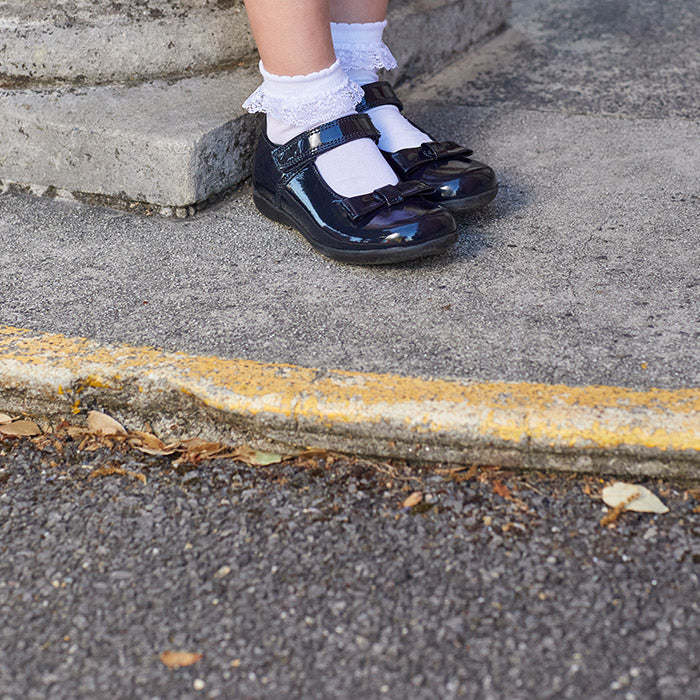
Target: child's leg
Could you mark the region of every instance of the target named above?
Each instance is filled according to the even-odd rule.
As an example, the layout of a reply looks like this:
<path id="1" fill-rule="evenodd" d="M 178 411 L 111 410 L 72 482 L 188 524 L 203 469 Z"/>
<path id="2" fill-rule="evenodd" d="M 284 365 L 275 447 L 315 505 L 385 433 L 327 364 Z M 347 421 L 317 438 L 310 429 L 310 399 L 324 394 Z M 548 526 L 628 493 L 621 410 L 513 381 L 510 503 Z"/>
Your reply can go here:
<path id="1" fill-rule="evenodd" d="M 246 8 L 261 57 L 261 71 L 264 83 L 244 104 L 250 111 L 265 112 L 267 116 L 267 134 L 272 142 L 282 145 L 308 129 L 355 112 L 355 106 L 362 98 L 362 89 L 349 79 L 336 60 L 331 38 L 328 0 L 304 0 L 292 2 L 285 0 L 246 0 Z M 326 183 L 338 194 L 348 197 L 367 193 L 388 184 L 396 184 L 399 180 L 371 139 L 361 139 L 343 145 L 319 156 L 316 165 Z"/>
<path id="2" fill-rule="evenodd" d="M 389 50 L 383 42 L 382 37 L 386 21 L 387 0 L 330 0 L 330 10 L 332 33 L 336 54 L 349 77 L 361 85 L 365 85 L 378 81 L 377 71 L 382 68 L 391 70 L 396 67 L 396 63 Z M 382 105 L 368 111 L 381 136 L 379 146 L 383 151 L 393 152 L 406 148 L 416 147 L 429 140 L 428 135 L 418 129 L 402 116 L 397 107 L 388 105 Z"/>
<path id="3" fill-rule="evenodd" d="M 363 23 L 380 22 L 385 20 L 387 11 L 388 0 L 330 0 L 330 17 L 333 22 L 340 23 Z"/>
<path id="4" fill-rule="evenodd" d="M 336 60 L 329 31 L 330 18 L 328 0 L 296 0 L 292 2 L 284 0 L 246 0 L 245 6 L 263 65 L 269 73 L 285 76 L 303 75 L 319 71 L 330 66 Z"/>
<path id="5" fill-rule="evenodd" d="M 261 59 L 260 68 L 264 83 L 243 104 L 249 111 L 266 113 L 266 133 L 260 136 L 255 151 L 252 174 L 254 203 L 269 218 L 297 229 L 317 250 L 337 260 L 365 264 L 394 263 L 443 252 L 457 240 L 456 222 L 448 212 L 423 198 L 433 190 L 422 182 L 400 180 L 377 146 L 378 133 L 369 116 L 356 113 L 356 106 L 365 98 L 362 86 L 350 79 L 336 59 L 332 44 L 328 0 L 245 0 Z"/>
<path id="6" fill-rule="evenodd" d="M 365 88 L 365 99 L 358 109 L 367 113 L 380 133 L 379 147 L 402 179 L 418 179 L 435 188 L 431 201 L 458 210 L 473 209 L 489 202 L 496 194 L 498 186 L 495 174 L 490 167 L 470 158 L 471 151 L 452 142 L 435 143 L 431 137 L 403 116 L 399 108 L 400 103 L 389 86 L 378 82 L 378 70 L 396 68 L 396 62 L 381 38 L 385 27 L 386 0 L 330 0 L 331 31 L 336 55 L 349 77 Z"/>

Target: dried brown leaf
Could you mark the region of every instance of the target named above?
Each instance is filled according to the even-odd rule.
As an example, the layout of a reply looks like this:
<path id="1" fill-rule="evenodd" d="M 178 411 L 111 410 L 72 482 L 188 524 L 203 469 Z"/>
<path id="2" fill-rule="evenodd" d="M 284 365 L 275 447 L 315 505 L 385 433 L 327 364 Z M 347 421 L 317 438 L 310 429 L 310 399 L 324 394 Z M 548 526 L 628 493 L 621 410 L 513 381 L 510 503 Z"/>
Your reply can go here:
<path id="1" fill-rule="evenodd" d="M 68 434 L 71 438 L 75 438 L 82 437 L 86 435 L 89 435 L 91 431 L 88 428 L 80 426 L 68 425 L 65 429 Z"/>
<path id="2" fill-rule="evenodd" d="M 318 448 L 310 448 L 303 451 L 290 456 L 290 457 L 302 459 L 327 459 L 331 454 L 326 450 Z"/>
<path id="3" fill-rule="evenodd" d="M 201 660 L 202 654 L 198 653 L 179 651 L 165 651 L 161 653 L 160 658 L 161 662 L 169 668 L 174 669 L 190 666 Z"/>
<path id="4" fill-rule="evenodd" d="M 145 454 L 153 456 L 169 456 L 174 454 L 178 450 L 178 446 L 172 447 L 167 447 L 167 445 L 165 449 L 155 449 L 146 447 L 142 445 L 137 444 L 133 444 L 134 448 Z"/>
<path id="5" fill-rule="evenodd" d="M 180 448 L 180 442 L 166 444 L 153 434 L 139 431 L 133 431 L 129 441 L 136 449 L 146 454 L 163 456 L 164 455 L 170 455 Z"/>
<path id="6" fill-rule="evenodd" d="M 404 508 L 410 508 L 415 506 L 419 504 L 423 499 L 423 493 L 419 491 L 416 491 L 412 493 L 403 501 L 402 506 Z"/>
<path id="7" fill-rule="evenodd" d="M 469 468 L 465 465 L 460 466 L 447 468 L 439 468 L 435 469 L 435 473 L 443 475 L 451 476 L 467 470 Z"/>
<path id="8" fill-rule="evenodd" d="M 10 423 L 0 424 L 0 433 L 7 436 L 14 436 L 21 437 L 41 435 L 41 429 L 33 421 L 21 419 L 23 420 L 17 420 Z"/>
<path id="9" fill-rule="evenodd" d="M 472 480 L 474 478 L 478 475 L 478 469 L 475 465 L 471 465 L 466 472 L 458 471 L 453 472 L 455 473 L 450 473 L 450 478 L 456 482 L 460 483 Z"/>
<path id="10" fill-rule="evenodd" d="M 106 414 L 96 411 L 89 411 L 87 419 L 87 425 L 89 430 L 93 433 L 105 435 L 122 435 L 126 436 L 128 434 L 125 428 L 118 422 Z"/>
<path id="11" fill-rule="evenodd" d="M 100 467 L 94 470 L 89 474 L 88 479 L 92 479 L 97 477 L 114 475 L 127 476 L 138 479 L 145 484 L 147 483 L 146 476 L 141 473 L 128 470 L 115 466 L 103 466 L 105 467 Z"/>
<path id="12" fill-rule="evenodd" d="M 232 452 L 233 458 L 246 464 L 253 466 L 266 466 L 283 462 L 290 457 L 289 456 L 276 453 L 261 451 L 246 445 L 237 448 Z"/>
<path id="13" fill-rule="evenodd" d="M 627 501 L 622 502 L 613 508 L 601 518 L 600 525 L 604 527 L 609 525 L 613 525 L 617 521 L 620 516 L 626 509 Z M 629 499 L 631 500 L 635 497 L 633 496 Z"/>
<path id="14" fill-rule="evenodd" d="M 4 424 L 12 422 L 14 419 L 10 416 L 6 414 L 2 413 L 0 413 L 0 424 Z"/>
<path id="15" fill-rule="evenodd" d="M 602 492 L 602 497 L 605 504 L 612 508 L 617 508 L 620 504 L 624 503 L 624 509 L 637 512 L 654 513 L 663 514 L 669 511 L 668 507 L 653 493 L 643 486 L 624 482 L 616 482 L 611 485 L 604 488 Z"/>
<path id="16" fill-rule="evenodd" d="M 495 480 L 493 483 L 493 491 L 504 499 L 509 500 L 513 500 L 512 494 L 507 486 L 503 482 L 499 480 Z"/>
<path id="17" fill-rule="evenodd" d="M 189 457 L 197 457 L 201 459 L 207 459 L 212 457 L 225 450 L 226 446 L 218 442 L 211 442 L 198 438 L 193 438 L 181 441 L 181 447 Z"/>

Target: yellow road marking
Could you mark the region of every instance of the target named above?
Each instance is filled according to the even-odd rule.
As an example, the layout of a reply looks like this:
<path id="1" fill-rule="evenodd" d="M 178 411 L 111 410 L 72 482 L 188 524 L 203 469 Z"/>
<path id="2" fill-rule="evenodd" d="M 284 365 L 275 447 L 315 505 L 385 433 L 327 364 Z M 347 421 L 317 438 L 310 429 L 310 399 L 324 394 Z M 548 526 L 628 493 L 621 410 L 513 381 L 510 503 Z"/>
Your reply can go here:
<path id="1" fill-rule="evenodd" d="M 212 407 L 251 416 L 264 414 L 329 428 L 388 424 L 402 427 L 418 440 L 456 434 L 467 440 L 513 446 L 531 445 L 550 448 L 609 449 L 629 447 L 676 451 L 700 451 L 700 388 L 643 391 L 611 386 L 574 386 L 513 382 L 463 382 L 337 370 L 323 371 L 291 365 L 168 353 L 150 347 L 104 346 L 83 338 L 72 338 L 56 334 L 37 334 L 25 329 L 0 326 L 0 378 L 6 386 L 21 386 L 59 396 L 68 392 L 75 398 L 81 387 L 92 386 L 120 392 L 134 385 L 140 392 L 178 389 Z"/>

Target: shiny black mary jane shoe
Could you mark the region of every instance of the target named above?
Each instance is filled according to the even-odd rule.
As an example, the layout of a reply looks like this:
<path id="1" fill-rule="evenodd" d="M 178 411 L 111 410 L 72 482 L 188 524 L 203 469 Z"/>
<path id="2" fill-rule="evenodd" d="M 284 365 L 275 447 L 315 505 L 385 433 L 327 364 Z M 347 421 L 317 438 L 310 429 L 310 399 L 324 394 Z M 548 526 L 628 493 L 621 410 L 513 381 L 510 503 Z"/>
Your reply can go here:
<path id="1" fill-rule="evenodd" d="M 382 151 L 384 157 L 402 180 L 414 179 L 419 180 L 433 188 L 433 194 L 427 197 L 430 201 L 454 211 L 469 211 L 485 205 L 495 198 L 498 191 L 498 184 L 494 171 L 487 165 L 470 158 L 472 151 L 450 141 L 438 142 L 430 137 L 430 141 L 413 148 L 402 149 L 394 153 Z M 381 105 L 393 105 L 402 110 L 403 106 L 388 82 L 375 82 L 363 86 L 365 97 L 356 109 L 360 113 Z M 421 127 L 414 125 L 422 131 Z"/>
<path id="2" fill-rule="evenodd" d="M 368 115 L 353 114 L 327 123 L 308 131 L 281 145 L 272 144 L 263 131 L 258 141 L 254 157 L 252 181 L 254 202 L 261 213 L 273 220 L 290 226 L 300 232 L 315 249 L 335 260 L 358 264 L 377 264 L 396 263 L 443 252 L 457 240 L 456 223 L 449 212 L 424 198 L 433 191 L 423 182 L 407 181 L 382 187 L 368 194 L 346 198 L 333 191 L 324 181 L 315 165 L 316 157 L 333 148 L 356 139 L 371 138 L 377 143 L 379 134 Z"/>

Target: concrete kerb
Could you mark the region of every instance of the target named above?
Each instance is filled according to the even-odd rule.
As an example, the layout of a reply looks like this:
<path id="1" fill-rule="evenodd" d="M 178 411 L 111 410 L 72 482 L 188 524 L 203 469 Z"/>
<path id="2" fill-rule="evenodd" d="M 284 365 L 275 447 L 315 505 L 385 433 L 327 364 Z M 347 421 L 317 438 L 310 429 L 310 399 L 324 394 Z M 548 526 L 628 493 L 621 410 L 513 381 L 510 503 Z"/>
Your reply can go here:
<path id="1" fill-rule="evenodd" d="M 341 371 L 324 372 L 296 366 L 170 353 L 147 347 L 105 346 L 88 340 L 0 326 L 0 410 L 57 419 L 71 418 L 90 409 L 103 409 L 129 426 L 142 428 L 146 422 L 161 436 L 198 436 L 231 442 L 250 441 L 265 447 L 311 446 L 375 457 L 599 473 L 694 478 L 700 477 L 700 388 L 639 391 L 619 387 L 452 381 Z"/>

